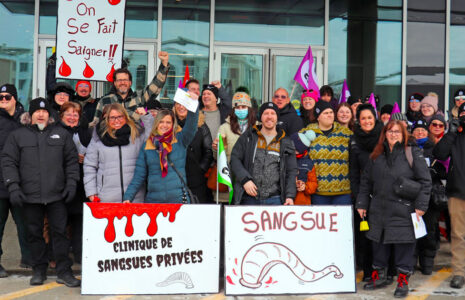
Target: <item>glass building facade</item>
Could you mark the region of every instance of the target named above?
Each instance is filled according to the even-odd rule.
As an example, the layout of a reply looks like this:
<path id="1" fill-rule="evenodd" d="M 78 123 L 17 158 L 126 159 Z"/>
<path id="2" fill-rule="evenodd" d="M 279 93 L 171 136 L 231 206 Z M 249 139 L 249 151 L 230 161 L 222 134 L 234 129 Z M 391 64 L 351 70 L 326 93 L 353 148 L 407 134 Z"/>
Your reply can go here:
<path id="1" fill-rule="evenodd" d="M 133 89 L 142 88 L 154 76 L 158 63 L 157 52 L 161 50 L 169 52 L 172 66 L 167 82 L 160 96 L 161 102 L 170 102 L 187 65 L 191 76 L 203 83 L 219 80 L 232 93 L 239 87 L 246 87 L 257 102 L 269 101 L 274 89 L 281 87 L 288 89 L 294 99 L 299 99 L 301 88 L 294 84 L 293 78 L 299 64 L 309 45 L 312 45 L 319 85 L 328 84 L 334 88 L 336 94 L 340 93 L 345 78 L 353 96 L 364 97 L 372 92 L 380 96 L 381 104 L 398 102 L 404 108 L 406 96 L 414 92 L 434 92 L 439 95 L 440 107 L 445 110 L 454 103 L 451 99 L 458 88 L 465 86 L 465 57 L 461 50 L 465 36 L 465 1 L 456 0 L 207 0 L 126 0 L 124 64 L 134 74 Z M 12 83 L 17 85 L 19 100 L 25 104 L 32 98 L 45 95 L 45 66 L 55 44 L 58 0 L 0 0 L 0 34 L 2 38 L 0 45 L 0 83 Z M 110 89 L 109 83 L 94 82 L 93 94 L 100 97 Z"/>

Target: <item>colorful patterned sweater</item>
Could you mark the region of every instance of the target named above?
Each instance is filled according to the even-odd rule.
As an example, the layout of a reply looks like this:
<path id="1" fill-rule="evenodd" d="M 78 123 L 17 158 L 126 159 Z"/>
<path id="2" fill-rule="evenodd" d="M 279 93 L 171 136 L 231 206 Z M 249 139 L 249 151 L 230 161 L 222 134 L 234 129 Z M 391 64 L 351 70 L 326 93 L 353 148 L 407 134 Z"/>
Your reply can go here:
<path id="1" fill-rule="evenodd" d="M 300 131 L 313 130 L 317 136 L 312 142 L 310 146 L 309 156 L 313 161 L 315 166 L 318 183 L 316 194 L 320 195 L 331 196 L 347 194 L 351 192 L 350 188 L 349 173 L 349 140 L 353 132 L 335 121 L 333 131 L 327 136 L 320 130 L 317 123 L 312 123 Z"/>

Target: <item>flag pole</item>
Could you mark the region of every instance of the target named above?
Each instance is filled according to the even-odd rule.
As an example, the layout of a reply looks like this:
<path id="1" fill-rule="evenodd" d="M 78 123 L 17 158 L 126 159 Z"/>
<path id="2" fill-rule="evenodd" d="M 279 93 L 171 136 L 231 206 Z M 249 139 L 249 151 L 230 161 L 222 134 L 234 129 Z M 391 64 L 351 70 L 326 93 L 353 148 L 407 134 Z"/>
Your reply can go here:
<path id="1" fill-rule="evenodd" d="M 297 82 L 294 80 L 294 81 L 293 87 L 289 98 L 292 102 L 292 98 L 296 85 Z"/>
<path id="2" fill-rule="evenodd" d="M 217 172 L 216 177 L 217 175 L 216 188 L 216 204 L 218 204 L 219 200 L 219 173 L 218 164 L 217 166 Z M 220 154 L 219 151 L 219 143 L 218 141 L 217 152 L 217 159 L 218 159 Z M 218 134 L 218 138 L 221 138 L 221 134 L 219 132 Z"/>

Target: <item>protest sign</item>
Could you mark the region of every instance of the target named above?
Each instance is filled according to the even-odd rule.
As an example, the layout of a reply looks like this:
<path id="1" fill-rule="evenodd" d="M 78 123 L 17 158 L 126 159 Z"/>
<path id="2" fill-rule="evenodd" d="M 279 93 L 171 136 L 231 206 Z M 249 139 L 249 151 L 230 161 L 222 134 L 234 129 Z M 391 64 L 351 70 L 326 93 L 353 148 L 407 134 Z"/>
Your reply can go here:
<path id="1" fill-rule="evenodd" d="M 126 0 L 93 1 L 87 0 L 70 1 L 66 0 L 58 0 L 58 12 L 56 50 L 57 63 L 56 78 L 78 79 L 107 81 L 112 81 L 113 71 L 121 67 L 123 53 L 123 44 L 125 20 L 125 8 Z"/>
<path id="2" fill-rule="evenodd" d="M 302 294 L 356 292 L 356 282 L 353 243 L 353 223 L 351 206 L 240 206 L 238 207 L 225 207 L 225 290 L 227 295 L 266 294 Z"/>
<path id="3" fill-rule="evenodd" d="M 85 203 L 84 209 L 83 255 L 82 266 L 82 294 L 169 294 L 218 293 L 220 225 L 220 206 L 214 205 L 149 204 L 94 203 Z"/>
<path id="4" fill-rule="evenodd" d="M 177 88 L 175 95 L 173 100 L 178 103 L 182 105 L 188 110 L 192 112 L 196 111 L 200 101 L 192 99 L 189 93 L 180 88 Z"/>

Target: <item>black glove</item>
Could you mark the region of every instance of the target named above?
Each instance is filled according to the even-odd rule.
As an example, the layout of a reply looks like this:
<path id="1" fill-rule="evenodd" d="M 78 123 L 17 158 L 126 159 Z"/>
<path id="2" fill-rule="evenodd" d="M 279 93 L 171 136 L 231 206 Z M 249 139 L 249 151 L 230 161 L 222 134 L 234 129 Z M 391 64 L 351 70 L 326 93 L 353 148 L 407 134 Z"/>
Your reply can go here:
<path id="1" fill-rule="evenodd" d="M 62 194 L 62 198 L 64 199 L 65 203 L 69 203 L 74 199 L 76 192 L 76 186 L 74 185 L 68 185 L 64 190 Z"/>
<path id="2" fill-rule="evenodd" d="M 10 203 L 14 206 L 21 207 L 23 206 L 23 202 L 25 202 L 26 198 L 22 191 L 19 189 L 18 189 L 11 192 L 10 193 Z"/>
<path id="3" fill-rule="evenodd" d="M 453 133 L 457 133 L 459 126 L 460 128 L 460 124 L 459 120 L 455 119 L 454 119 L 450 121 L 449 126 L 449 132 Z"/>

